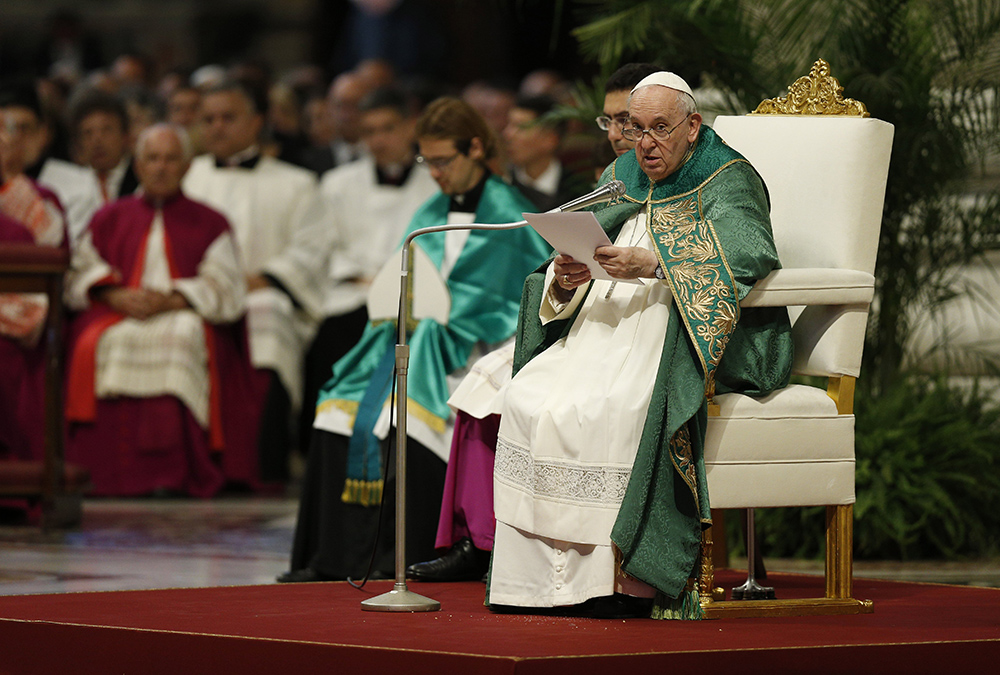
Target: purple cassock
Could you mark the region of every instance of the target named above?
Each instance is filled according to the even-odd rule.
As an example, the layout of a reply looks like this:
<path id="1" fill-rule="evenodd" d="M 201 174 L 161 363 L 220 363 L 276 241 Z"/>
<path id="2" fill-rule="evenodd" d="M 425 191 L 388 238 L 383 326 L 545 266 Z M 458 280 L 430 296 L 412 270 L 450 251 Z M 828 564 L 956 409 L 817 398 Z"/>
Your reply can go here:
<path id="1" fill-rule="evenodd" d="M 493 471 L 500 416 L 495 414 L 479 419 L 459 409 L 457 414 L 449 459 L 447 466 L 441 510 L 435 544 L 436 548 L 449 548 L 464 537 L 470 538 L 477 549 L 484 550 L 493 550 L 495 523 L 493 504 Z"/>

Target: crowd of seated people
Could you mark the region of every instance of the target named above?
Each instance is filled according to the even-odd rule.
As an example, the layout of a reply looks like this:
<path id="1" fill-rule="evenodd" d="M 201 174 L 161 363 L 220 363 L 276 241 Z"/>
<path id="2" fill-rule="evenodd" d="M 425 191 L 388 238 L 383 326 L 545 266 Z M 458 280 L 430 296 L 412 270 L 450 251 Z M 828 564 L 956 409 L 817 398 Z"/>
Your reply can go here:
<path id="1" fill-rule="evenodd" d="M 478 81 L 466 87 L 401 79 L 386 62 L 370 61 L 328 78 L 321 68 L 305 64 L 276 77 L 255 62 L 164 70 L 140 54 L 126 54 L 81 76 L 8 77 L 0 81 L 0 240 L 68 248 L 71 261 L 65 282 L 64 399 L 66 460 L 89 470 L 92 496 L 181 495 L 207 497 L 229 490 L 281 493 L 293 487 L 310 443 L 317 398 L 337 362 L 361 340 L 367 322 L 366 301 L 373 275 L 398 249 L 403 232 L 423 203 L 439 193 L 430 166 L 420 163 L 415 124 L 430 102 L 449 93 L 464 99 L 486 119 L 498 142 L 485 166 L 543 211 L 592 187 L 595 169 L 573 175 L 560 160 L 567 128 L 538 120 L 566 97 L 567 81 L 548 71 L 527 76 L 521 88 Z M 43 459 L 43 348 L 40 339 L 47 305 L 44 296 L 0 295 L 0 461 Z"/>

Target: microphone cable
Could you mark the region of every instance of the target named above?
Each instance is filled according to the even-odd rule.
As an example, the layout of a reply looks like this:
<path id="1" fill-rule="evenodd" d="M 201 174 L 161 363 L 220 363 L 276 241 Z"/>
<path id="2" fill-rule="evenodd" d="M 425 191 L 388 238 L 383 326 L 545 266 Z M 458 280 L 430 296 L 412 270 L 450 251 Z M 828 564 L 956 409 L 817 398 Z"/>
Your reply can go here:
<path id="1" fill-rule="evenodd" d="M 396 447 L 395 436 L 392 432 L 394 425 L 395 415 L 396 382 L 397 366 L 393 366 L 390 400 L 390 432 L 388 442 L 386 458 L 384 462 L 382 479 L 383 483 L 383 489 L 380 497 L 375 535 L 367 568 L 364 576 L 360 582 L 356 582 L 349 575 L 346 580 L 355 589 L 362 590 L 369 580 L 377 553 L 382 527 L 384 503 L 388 485 L 388 475 L 390 463 L 395 457 Z M 398 475 L 395 480 L 401 480 Z"/>

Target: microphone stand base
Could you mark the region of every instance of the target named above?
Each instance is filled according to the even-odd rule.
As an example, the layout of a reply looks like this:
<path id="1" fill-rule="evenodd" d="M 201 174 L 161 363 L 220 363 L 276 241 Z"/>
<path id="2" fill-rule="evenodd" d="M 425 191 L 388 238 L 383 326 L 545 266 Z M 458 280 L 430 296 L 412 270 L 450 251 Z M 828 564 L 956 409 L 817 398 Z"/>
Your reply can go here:
<path id="1" fill-rule="evenodd" d="M 440 602 L 412 592 L 408 590 L 405 583 L 401 584 L 397 582 L 391 591 L 361 602 L 361 609 L 365 611 L 390 612 L 424 612 L 440 610 Z"/>

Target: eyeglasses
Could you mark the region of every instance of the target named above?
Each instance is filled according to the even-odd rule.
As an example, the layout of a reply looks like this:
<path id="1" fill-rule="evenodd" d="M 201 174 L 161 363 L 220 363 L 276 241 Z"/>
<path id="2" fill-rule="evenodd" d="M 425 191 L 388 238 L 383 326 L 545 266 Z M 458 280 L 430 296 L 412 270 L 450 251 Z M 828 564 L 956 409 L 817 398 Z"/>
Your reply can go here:
<path id="1" fill-rule="evenodd" d="M 628 140 L 637 143 L 641 140 L 644 135 L 648 134 L 656 141 L 662 142 L 668 140 L 673 132 L 691 116 L 688 114 L 677 124 L 668 129 L 666 124 L 661 123 L 647 129 L 643 129 L 636 125 L 629 126 L 622 129 L 622 136 Z"/>
<path id="2" fill-rule="evenodd" d="M 426 164 L 429 168 L 441 171 L 446 169 L 457 157 L 464 153 L 458 152 L 447 158 L 427 158 L 421 155 L 417 155 L 415 159 L 417 163 Z"/>
<path id="3" fill-rule="evenodd" d="M 598 127 L 603 131 L 608 131 L 613 125 L 618 127 L 619 129 L 623 129 L 628 120 L 627 115 L 622 115 L 614 118 L 604 115 L 606 116 L 600 116 L 595 119 Z"/>

